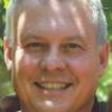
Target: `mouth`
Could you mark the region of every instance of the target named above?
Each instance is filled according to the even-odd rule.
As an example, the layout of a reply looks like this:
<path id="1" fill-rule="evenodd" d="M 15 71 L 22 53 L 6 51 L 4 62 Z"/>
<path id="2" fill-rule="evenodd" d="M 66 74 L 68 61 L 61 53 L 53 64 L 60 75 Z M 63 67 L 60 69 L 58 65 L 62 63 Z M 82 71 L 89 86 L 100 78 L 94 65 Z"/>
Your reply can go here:
<path id="1" fill-rule="evenodd" d="M 70 88 L 72 85 L 72 83 L 68 83 L 56 82 L 34 82 L 34 85 L 41 89 L 52 90 L 62 90 Z"/>

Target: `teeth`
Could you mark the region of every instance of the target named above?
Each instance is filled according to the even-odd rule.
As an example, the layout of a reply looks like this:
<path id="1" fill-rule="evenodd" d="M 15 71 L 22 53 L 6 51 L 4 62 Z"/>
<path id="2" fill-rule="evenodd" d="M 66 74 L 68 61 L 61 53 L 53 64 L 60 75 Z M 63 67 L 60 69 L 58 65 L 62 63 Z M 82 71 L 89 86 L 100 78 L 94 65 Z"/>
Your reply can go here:
<path id="1" fill-rule="evenodd" d="M 58 89 L 56 90 L 60 89 L 64 89 L 70 86 L 72 84 L 60 83 L 53 83 L 47 82 L 49 83 L 35 83 L 37 86 L 45 89 L 53 89 L 55 90 Z"/>
<path id="2" fill-rule="evenodd" d="M 66 84 L 53 83 L 45 83 L 41 85 L 43 87 L 47 89 L 60 89 L 66 87 Z"/>

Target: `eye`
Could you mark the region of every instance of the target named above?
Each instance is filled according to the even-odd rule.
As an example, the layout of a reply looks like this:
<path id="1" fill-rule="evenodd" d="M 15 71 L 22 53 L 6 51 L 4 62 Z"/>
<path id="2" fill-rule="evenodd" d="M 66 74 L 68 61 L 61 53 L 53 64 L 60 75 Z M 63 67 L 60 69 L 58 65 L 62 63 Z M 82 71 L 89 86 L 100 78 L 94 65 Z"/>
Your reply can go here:
<path id="1" fill-rule="evenodd" d="M 67 43 L 63 45 L 62 50 L 64 54 L 71 56 L 76 56 L 82 53 L 82 51 L 84 51 L 83 47 L 81 47 L 83 46 L 78 43 L 76 43 L 70 42 L 72 43 Z"/>
<path id="2" fill-rule="evenodd" d="M 67 50 L 68 49 L 73 49 L 80 48 L 82 47 L 78 44 L 74 43 L 68 43 L 64 45 L 63 44 L 63 48 Z"/>
<path id="3" fill-rule="evenodd" d="M 27 49 L 33 51 L 42 51 L 46 49 L 47 48 L 47 44 L 39 42 L 32 42 L 25 45 L 26 50 Z"/>
<path id="4" fill-rule="evenodd" d="M 32 48 L 37 47 L 43 47 L 43 44 L 34 42 L 30 43 L 29 43 L 25 46 L 28 47 L 34 47 Z"/>

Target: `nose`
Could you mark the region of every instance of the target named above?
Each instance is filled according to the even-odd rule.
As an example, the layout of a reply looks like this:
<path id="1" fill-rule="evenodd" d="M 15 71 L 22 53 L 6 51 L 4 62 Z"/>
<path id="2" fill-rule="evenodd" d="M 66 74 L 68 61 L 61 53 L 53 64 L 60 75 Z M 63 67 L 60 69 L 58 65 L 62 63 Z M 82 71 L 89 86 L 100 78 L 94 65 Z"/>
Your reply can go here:
<path id="1" fill-rule="evenodd" d="M 46 55 L 44 57 L 41 61 L 41 66 L 42 68 L 47 70 L 47 71 L 51 72 L 55 70 L 60 70 L 61 71 L 65 69 L 65 63 L 63 58 L 61 58 L 63 57 L 59 55 L 59 53 L 54 50 L 53 50 Z"/>

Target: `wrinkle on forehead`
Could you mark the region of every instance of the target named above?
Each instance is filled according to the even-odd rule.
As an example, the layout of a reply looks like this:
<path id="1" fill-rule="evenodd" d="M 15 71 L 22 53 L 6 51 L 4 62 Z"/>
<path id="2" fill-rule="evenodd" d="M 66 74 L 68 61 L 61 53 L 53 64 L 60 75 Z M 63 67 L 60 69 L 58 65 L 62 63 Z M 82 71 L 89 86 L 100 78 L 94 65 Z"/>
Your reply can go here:
<path id="1" fill-rule="evenodd" d="M 29 21 L 33 21 L 32 23 L 32 25 L 28 26 L 26 23 L 27 27 L 27 30 L 30 29 L 30 31 L 32 26 L 32 30 L 36 28 L 38 25 L 38 30 L 47 30 L 51 29 L 55 31 L 64 29 L 63 30 L 69 27 L 73 27 L 73 28 L 77 27 L 77 28 L 83 36 L 84 32 L 85 34 L 84 29 L 84 22 L 86 22 L 87 23 L 89 19 L 88 18 L 87 7 L 87 0 L 65 0 L 65 3 L 64 0 L 48 0 L 45 4 L 44 2 L 46 1 L 42 0 L 29 0 L 34 2 L 31 3 L 27 2 L 29 4 L 26 4 L 23 10 L 24 10 L 26 14 L 26 18 L 27 22 Z M 85 18 L 88 20 L 84 21 L 82 20 Z M 33 20 L 32 19 L 33 17 Z"/>

